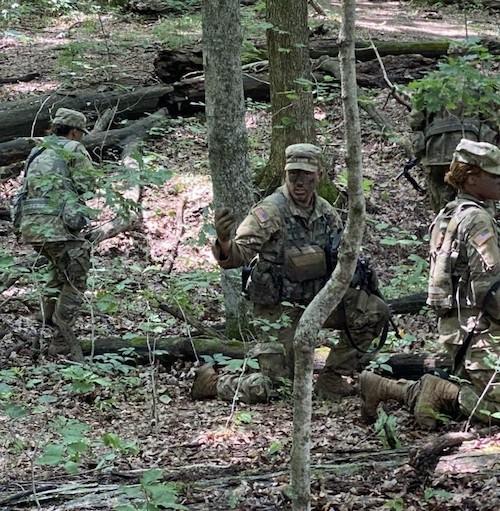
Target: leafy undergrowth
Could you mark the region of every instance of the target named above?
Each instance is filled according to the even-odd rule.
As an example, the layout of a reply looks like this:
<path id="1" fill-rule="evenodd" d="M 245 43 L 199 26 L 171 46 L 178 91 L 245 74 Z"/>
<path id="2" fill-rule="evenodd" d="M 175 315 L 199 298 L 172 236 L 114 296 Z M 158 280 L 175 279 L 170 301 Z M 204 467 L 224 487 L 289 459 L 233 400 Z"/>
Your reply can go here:
<path id="1" fill-rule="evenodd" d="M 35 340 L 46 346 L 52 332 L 33 318 L 39 304 L 40 274 L 31 248 L 18 244 L 8 223 L 0 223 L 1 244 L 11 256 L 0 259 L 0 268 L 20 271 L 19 279 L 2 295 L 0 337 L 0 509 L 92 510 L 103 509 L 200 509 L 279 510 L 289 508 L 288 467 L 291 443 L 292 409 L 289 387 L 284 387 L 281 400 L 265 405 L 232 404 L 213 400 L 194 403 L 188 396 L 196 364 L 191 360 L 169 358 L 154 349 L 155 340 L 174 336 L 189 337 L 194 329 L 158 307 L 163 302 L 173 304 L 212 327 L 221 325 L 222 303 L 217 270 L 211 258 L 210 189 L 205 131 L 202 118 L 170 119 L 165 128 L 146 144 L 158 163 L 175 173 L 165 185 L 144 191 L 141 229 L 105 242 L 95 252 L 82 314 L 75 327 L 78 337 L 98 343 L 114 337 L 130 343 L 149 341 L 151 352 L 139 361 L 131 350 L 96 356 L 84 366 L 42 356 L 33 362 L 30 347 Z M 424 480 L 418 478 L 408 464 L 409 450 L 431 436 L 416 429 L 408 412 L 389 407 L 384 430 L 391 430 L 390 438 L 360 420 L 360 400 L 354 396 L 335 403 L 319 400 L 314 402 L 312 445 L 314 510 L 491 510 L 499 508 L 496 472 L 437 472 Z M 31 71 L 33 64 L 40 64 L 43 77 L 35 83 L 4 88 L 2 99 L 16 99 L 76 80 L 77 86 L 106 81 L 148 84 L 160 23 L 95 15 L 63 17 L 25 41 L 17 30 L 3 37 L 2 56 L 14 74 Z M 374 122 L 361 111 L 368 219 L 364 248 L 377 269 L 385 295 L 393 298 L 425 289 L 428 224 L 432 216 L 427 204 L 406 182 L 394 179 L 405 161 L 403 150 L 383 137 Z M 318 90 L 317 119 L 320 145 L 326 148 L 329 172 L 340 187 L 344 181 L 344 155 L 341 106 L 337 89 Z M 387 353 L 434 349 L 435 319 L 425 310 L 419 315 L 395 318 L 404 339 L 388 338 Z M 269 147 L 269 116 L 266 105 L 248 104 L 247 122 L 253 168 L 265 162 Z M 365 91 L 403 134 L 408 130 L 405 111 L 383 91 Z M 53 43 L 57 59 L 42 58 L 47 39 Z M 89 41 L 105 40 L 110 33 L 111 46 L 90 47 Z M 13 183 L 3 183 L 2 194 L 10 195 Z M 121 67 L 110 61 L 119 47 Z M 458 429 L 452 422 L 442 429 Z M 94 51 L 94 60 L 82 59 Z"/>

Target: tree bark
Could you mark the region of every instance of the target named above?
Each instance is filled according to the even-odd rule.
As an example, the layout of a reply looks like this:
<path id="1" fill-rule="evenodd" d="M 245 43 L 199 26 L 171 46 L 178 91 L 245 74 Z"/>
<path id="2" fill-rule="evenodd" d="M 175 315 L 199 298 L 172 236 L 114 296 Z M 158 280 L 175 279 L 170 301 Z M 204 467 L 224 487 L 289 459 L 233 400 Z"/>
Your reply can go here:
<path id="1" fill-rule="evenodd" d="M 292 499 L 294 511 L 310 511 L 310 461 L 313 363 L 314 349 L 320 329 L 345 294 L 353 275 L 363 235 L 365 216 L 365 203 L 362 186 L 361 133 L 358 108 L 356 79 L 354 45 L 355 0 L 344 0 L 342 11 L 342 26 L 339 39 L 342 86 L 342 98 L 346 145 L 346 156 L 348 171 L 348 183 L 349 205 L 347 223 L 339 253 L 338 263 L 330 279 L 305 310 L 299 322 L 294 339 L 295 355 L 293 442 L 291 458 L 291 480 L 293 495 Z"/>
<path id="2" fill-rule="evenodd" d="M 253 202 L 252 179 L 247 159 L 247 136 L 245 124 L 245 109 L 240 54 L 242 39 L 240 19 L 240 6 L 238 0 L 204 0 L 202 18 L 205 80 L 205 108 L 207 124 L 209 155 L 214 197 L 213 203 L 215 208 L 232 207 L 238 223 L 246 216 Z M 246 330 L 247 314 L 247 307 L 240 291 L 240 279 L 238 270 L 222 270 L 222 284 L 225 303 L 226 331 L 227 337 L 240 337 L 242 331 Z"/>
<path id="3" fill-rule="evenodd" d="M 288 145 L 296 143 L 315 143 L 314 117 L 310 62 L 308 48 L 309 42 L 307 0 L 267 0 L 267 20 L 272 26 L 266 31 L 269 60 L 270 94 L 271 98 L 272 124 L 270 158 L 264 173 L 259 176 L 258 181 L 259 186 L 270 191 L 277 187 L 283 181 L 285 162 L 285 149 Z"/>
<path id="4" fill-rule="evenodd" d="M 44 134 L 49 125 L 50 119 L 58 108 L 65 107 L 89 113 L 117 106 L 118 115 L 126 114 L 126 118 L 140 117 L 146 112 L 154 112 L 163 106 L 162 101 L 163 97 L 172 91 L 172 87 L 167 85 L 142 88 L 128 92 L 118 90 L 114 91 L 98 92 L 94 90 L 88 90 L 81 92 L 54 93 L 48 96 L 43 96 L 34 100 L 26 100 L 15 102 L 8 102 L 0 103 L 0 143 L 16 137 L 26 137 Z"/>

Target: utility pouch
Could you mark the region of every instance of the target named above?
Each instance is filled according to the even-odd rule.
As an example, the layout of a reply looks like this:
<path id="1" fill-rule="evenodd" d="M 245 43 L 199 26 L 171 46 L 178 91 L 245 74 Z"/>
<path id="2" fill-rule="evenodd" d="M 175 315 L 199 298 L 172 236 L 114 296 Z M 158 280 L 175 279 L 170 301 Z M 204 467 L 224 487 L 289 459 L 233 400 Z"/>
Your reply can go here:
<path id="1" fill-rule="evenodd" d="M 285 275 L 288 280 L 292 282 L 300 282 L 324 278 L 327 273 L 327 263 L 324 249 L 318 246 L 313 245 L 300 248 L 293 248 L 286 251 L 285 258 Z"/>
<path id="2" fill-rule="evenodd" d="M 268 261 L 258 260 L 253 267 L 247 280 L 246 289 L 246 295 L 250 301 L 257 304 L 268 305 L 275 305 L 281 302 L 282 294 L 283 281 L 282 276 L 282 266 Z"/>
<path id="3" fill-rule="evenodd" d="M 81 230 L 88 225 L 89 221 L 87 217 L 78 211 L 78 206 L 71 204 L 66 203 L 63 209 L 62 216 L 63 221 L 68 230 L 72 232 L 77 232 Z"/>

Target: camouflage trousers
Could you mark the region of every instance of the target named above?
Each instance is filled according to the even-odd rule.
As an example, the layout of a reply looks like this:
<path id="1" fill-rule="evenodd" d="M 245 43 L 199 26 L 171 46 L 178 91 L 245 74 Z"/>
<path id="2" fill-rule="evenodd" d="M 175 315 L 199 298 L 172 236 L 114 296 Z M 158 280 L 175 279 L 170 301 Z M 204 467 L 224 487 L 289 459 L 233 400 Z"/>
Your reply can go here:
<path id="1" fill-rule="evenodd" d="M 43 315 L 46 322 L 55 324 L 58 331 L 52 346 L 52 352 L 63 353 L 71 352 L 76 358 L 80 358 L 81 349 L 72 329 L 81 306 L 86 285 L 87 277 L 90 265 L 90 244 L 84 240 L 74 240 L 61 242 L 48 242 L 34 247 L 40 254 L 45 256 L 48 260 L 49 281 L 47 283 L 43 306 Z"/>
<path id="2" fill-rule="evenodd" d="M 479 333 L 475 335 L 459 366 L 455 369 L 455 375 L 462 379 L 458 395 L 458 403 L 450 403 L 449 409 L 444 411 L 453 415 L 453 410 L 468 418 L 472 413 L 474 418 L 487 424 L 490 420 L 489 414 L 500 412 L 500 377 L 493 368 L 500 360 L 500 324 L 485 317 L 478 326 Z M 464 339 L 465 335 L 455 311 L 447 316 L 440 318 L 438 326 L 441 342 L 454 360 L 459 347 L 459 342 Z M 407 402 L 411 409 L 417 398 L 420 388 L 420 382 L 416 382 L 408 390 Z M 461 322 L 466 323 L 468 318 L 476 317 L 480 310 L 467 310 L 462 313 Z"/>
<path id="3" fill-rule="evenodd" d="M 434 212 L 437 213 L 449 202 L 455 198 L 456 194 L 456 190 L 452 187 L 444 182 L 444 174 L 448 171 L 449 166 L 439 165 L 424 166 L 424 168 L 426 175 L 427 189 L 431 206 Z"/>
<path id="4" fill-rule="evenodd" d="M 389 317 L 389 310 L 384 301 L 374 295 L 369 295 L 363 291 L 350 288 L 347 292 L 341 305 L 330 315 L 325 324 L 325 328 L 340 330 L 340 341 L 336 346 L 332 347 L 322 373 L 335 373 L 339 375 L 351 375 L 365 367 L 376 353 L 367 353 L 372 343 L 381 333 Z M 294 367 L 294 350 L 293 341 L 296 328 L 304 309 L 280 306 L 274 307 L 255 305 L 254 315 L 264 321 L 264 325 L 279 324 L 283 314 L 287 315 L 290 324 L 272 332 L 278 342 L 269 342 L 270 332 L 257 333 L 266 346 L 265 353 L 261 352 L 258 358 L 262 373 L 255 373 L 243 376 L 239 383 L 240 396 L 246 396 L 247 402 L 260 402 L 267 401 L 271 393 L 270 385 L 283 377 L 293 379 Z M 234 395 L 235 383 L 234 375 L 223 375 L 219 378 L 218 395 L 221 399 L 231 400 Z M 258 394 L 254 392 L 253 387 L 258 379 Z M 348 328 L 349 335 L 345 334 Z"/>

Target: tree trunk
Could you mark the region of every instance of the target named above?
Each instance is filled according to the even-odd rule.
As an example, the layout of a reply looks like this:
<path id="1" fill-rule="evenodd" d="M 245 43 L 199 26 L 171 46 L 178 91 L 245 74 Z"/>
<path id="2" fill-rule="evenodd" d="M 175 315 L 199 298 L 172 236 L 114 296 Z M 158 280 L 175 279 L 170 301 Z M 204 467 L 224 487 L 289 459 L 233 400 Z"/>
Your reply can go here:
<path id="1" fill-rule="evenodd" d="M 245 109 L 240 54 L 242 39 L 240 19 L 240 6 L 238 0 L 204 0 L 202 17 L 205 82 L 205 107 L 207 123 L 209 155 L 215 208 L 226 207 L 232 208 L 238 221 L 241 221 L 248 212 L 253 202 L 252 179 L 247 160 L 247 137 L 245 123 Z M 226 321 L 226 333 L 228 337 L 239 337 L 246 328 L 246 304 L 240 292 L 239 270 L 222 271 L 222 283 L 225 303 Z"/>
<path id="2" fill-rule="evenodd" d="M 272 26 L 267 31 L 267 42 L 269 58 L 270 93 L 271 97 L 272 125 L 270 158 L 264 173 L 258 179 L 259 186 L 271 191 L 283 181 L 285 161 L 285 149 L 288 145 L 296 143 L 315 143 L 315 138 L 311 73 L 308 46 L 308 21 L 307 0 L 267 0 L 267 20 Z"/>
<path id="3" fill-rule="evenodd" d="M 363 235 L 365 216 L 365 203 L 362 186 L 361 132 L 359 118 L 356 79 L 354 45 L 355 0 L 343 0 L 342 26 L 339 38 L 342 85 L 342 97 L 346 144 L 346 156 L 348 172 L 348 183 L 349 205 L 347 223 L 339 253 L 338 263 L 330 279 L 305 310 L 299 322 L 294 339 L 295 355 L 293 442 L 291 460 L 291 480 L 293 496 L 293 511 L 310 511 L 310 460 L 313 362 L 315 344 L 321 327 L 345 294 L 353 275 Z"/>
<path id="4" fill-rule="evenodd" d="M 58 108 L 64 107 L 86 112 L 93 113 L 97 110 L 103 110 L 117 106 L 120 114 L 126 113 L 126 118 L 140 117 L 146 112 L 154 112 L 163 106 L 162 98 L 173 90 L 171 86 L 164 85 L 160 86 L 141 88 L 134 91 L 126 92 L 120 90 L 101 92 L 90 90 L 79 92 L 56 93 L 35 99 L 12 102 L 5 102 L 0 104 L 0 142 L 6 141 L 16 137 L 25 137 L 44 134 L 49 125 L 50 119 Z"/>

